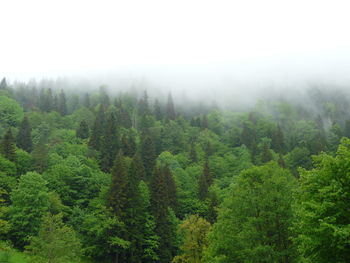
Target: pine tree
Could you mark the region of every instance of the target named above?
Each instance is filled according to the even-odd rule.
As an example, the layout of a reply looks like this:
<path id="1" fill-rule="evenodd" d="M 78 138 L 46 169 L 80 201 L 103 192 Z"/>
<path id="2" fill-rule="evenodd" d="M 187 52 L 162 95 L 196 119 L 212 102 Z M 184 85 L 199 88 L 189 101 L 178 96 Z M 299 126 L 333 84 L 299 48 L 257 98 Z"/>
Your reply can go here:
<path id="1" fill-rule="evenodd" d="M 21 124 L 19 130 L 17 137 L 17 146 L 22 149 L 28 152 L 31 152 L 33 145 L 32 146 L 31 127 L 27 116 L 26 115 L 23 119 Z"/>
<path id="2" fill-rule="evenodd" d="M 143 164 L 145 168 L 147 179 L 146 181 L 149 181 L 152 175 L 153 170 L 156 162 L 156 156 L 154 143 L 150 135 L 144 133 L 142 134 L 141 143 L 141 155 L 143 163 Z"/>
<path id="3" fill-rule="evenodd" d="M 198 162 L 197 151 L 196 153 L 195 144 L 192 140 L 191 144 L 190 153 L 190 158 L 193 163 L 194 163 Z"/>
<path id="4" fill-rule="evenodd" d="M 61 115 L 61 116 L 65 116 L 67 113 L 66 97 L 64 92 L 62 89 L 61 92 L 59 95 L 58 106 L 58 110 Z"/>
<path id="5" fill-rule="evenodd" d="M 206 158 L 203 169 L 203 173 L 202 174 L 199 178 L 199 198 L 200 200 L 204 200 L 208 195 L 208 189 L 212 183 L 213 181 L 210 170 L 208 157 Z"/>
<path id="6" fill-rule="evenodd" d="M 127 195 L 128 181 L 127 183 L 128 176 L 125 161 L 123 156 L 121 152 L 119 152 L 115 160 L 111 173 L 112 177 L 112 181 L 110 187 L 107 199 L 108 205 L 113 211 L 115 215 L 117 215 L 121 220 L 125 218 L 125 211 L 127 204 Z"/>
<path id="7" fill-rule="evenodd" d="M 172 211 L 177 211 L 177 205 L 176 186 L 175 181 L 171 173 L 170 169 L 168 165 L 167 165 L 161 169 L 163 171 L 161 171 L 164 175 L 165 182 L 167 187 L 167 192 L 168 206 L 174 210 Z"/>
<path id="8" fill-rule="evenodd" d="M 167 104 L 166 107 L 166 120 L 175 120 L 176 116 L 175 109 L 174 110 L 174 105 L 171 93 L 169 93 L 168 98 Z"/>
<path id="9" fill-rule="evenodd" d="M 150 114 L 150 112 L 148 102 L 148 98 L 147 91 L 144 91 L 144 93 L 142 97 L 139 102 L 138 107 L 138 112 L 139 116 L 145 116 Z"/>
<path id="10" fill-rule="evenodd" d="M 1 147 L 1 152 L 4 157 L 13 162 L 17 161 L 16 160 L 16 152 L 15 145 L 11 129 L 10 127 L 6 132 L 2 140 Z"/>
<path id="11" fill-rule="evenodd" d="M 106 123 L 103 137 L 101 143 L 102 148 L 101 149 L 101 169 L 106 172 L 110 172 L 109 171 L 113 164 L 114 158 L 116 155 L 120 147 L 119 138 L 116 120 L 115 115 L 114 113 L 111 113 Z"/>
<path id="12" fill-rule="evenodd" d="M 101 104 L 97 115 L 98 116 L 96 116 L 94 124 L 92 128 L 91 135 L 89 142 L 89 146 L 94 149 L 96 150 L 100 150 L 101 148 L 101 139 L 103 135 L 103 130 L 105 126 L 105 115 L 104 108 Z"/>
<path id="13" fill-rule="evenodd" d="M 163 173 L 161 169 L 157 168 L 154 175 L 151 186 L 151 199 L 152 209 L 156 224 L 156 234 L 160 237 L 158 250 L 159 262 L 164 263 L 170 263 L 172 256 L 172 249 L 173 247 L 171 235 L 171 227 L 169 219 L 168 204 L 168 197 L 166 181 Z"/>
<path id="14" fill-rule="evenodd" d="M 134 137 L 135 136 L 130 135 L 126 135 L 124 133 L 121 139 L 121 149 L 122 149 L 125 156 L 131 157 L 135 154 L 136 150 L 136 143 Z"/>
<path id="15" fill-rule="evenodd" d="M 5 76 L 1 81 L 0 84 L 0 90 L 6 90 L 8 86 L 6 80 Z"/>
<path id="16" fill-rule="evenodd" d="M 83 139 L 87 139 L 89 136 L 89 129 L 88 125 L 86 121 L 82 120 L 79 125 L 78 129 L 76 131 L 76 136 L 79 138 Z"/>
<path id="17" fill-rule="evenodd" d="M 154 115 L 156 119 L 157 120 L 159 121 L 163 119 L 163 114 L 161 109 L 160 104 L 158 100 L 159 99 L 156 99 L 154 105 Z"/>

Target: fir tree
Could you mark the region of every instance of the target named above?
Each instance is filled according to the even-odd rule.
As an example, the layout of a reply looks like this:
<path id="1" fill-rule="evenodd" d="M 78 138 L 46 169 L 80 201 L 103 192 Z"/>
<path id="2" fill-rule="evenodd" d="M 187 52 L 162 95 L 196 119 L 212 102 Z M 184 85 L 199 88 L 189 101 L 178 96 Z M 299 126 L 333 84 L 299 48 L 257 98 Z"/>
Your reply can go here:
<path id="1" fill-rule="evenodd" d="M 106 172 L 108 172 L 112 166 L 113 164 L 114 158 L 116 155 L 120 147 L 116 120 L 115 115 L 114 113 L 111 113 L 109 117 L 105 126 L 104 135 L 102 139 L 101 146 L 102 146 L 101 151 L 102 156 L 101 159 L 101 169 Z"/>
<path id="2" fill-rule="evenodd" d="M 1 145 L 1 152 L 4 157 L 13 162 L 17 161 L 16 160 L 16 152 L 15 145 L 11 129 L 10 127 L 6 132 L 3 138 Z"/>
<path id="3" fill-rule="evenodd" d="M 76 136 L 79 138 L 83 139 L 87 139 L 89 136 L 89 129 L 88 125 L 86 121 L 82 120 L 79 125 L 78 129 L 76 131 Z"/>
<path id="4" fill-rule="evenodd" d="M 121 139 L 121 149 L 122 149 L 125 156 L 131 157 L 135 154 L 136 150 L 136 143 L 134 137 L 135 136 L 130 135 L 126 135 L 124 133 Z"/>
<path id="5" fill-rule="evenodd" d="M 61 115 L 61 116 L 65 116 L 67 113 L 66 97 L 64 92 L 62 89 L 61 92 L 59 95 L 58 106 L 58 110 Z"/>
<path id="6" fill-rule="evenodd" d="M 207 220 L 212 224 L 214 224 L 216 222 L 217 218 L 217 210 L 219 203 L 217 196 L 215 192 L 211 192 L 209 195 L 209 205 L 208 209 Z"/>
<path id="7" fill-rule="evenodd" d="M 175 181 L 172 175 L 168 165 L 167 165 L 161 169 L 161 171 L 164 175 L 165 182 L 167 187 L 167 194 L 168 206 L 174 210 L 172 211 L 177 211 L 177 205 L 176 186 Z"/>
<path id="8" fill-rule="evenodd" d="M 143 164 L 145 168 L 147 179 L 148 182 L 152 175 L 152 174 L 156 161 L 156 156 L 154 143 L 152 137 L 149 135 L 144 133 L 142 134 L 141 143 L 141 155 L 143 163 Z"/>
<path id="9" fill-rule="evenodd" d="M 285 148 L 284 140 L 284 136 L 281 128 L 280 125 L 277 125 L 277 127 L 273 133 L 272 132 L 271 140 L 272 138 L 271 147 L 276 153 L 283 153 Z"/>
<path id="10" fill-rule="evenodd" d="M 31 127 L 27 116 L 26 115 L 23 119 L 21 124 L 19 130 L 17 137 L 17 146 L 22 149 L 28 152 L 31 152 L 33 145 L 32 146 Z"/>
<path id="11" fill-rule="evenodd" d="M 6 78 L 5 77 L 1 80 L 0 85 L 0 90 L 6 90 L 8 86 L 7 85 Z"/>
<path id="12" fill-rule="evenodd" d="M 208 158 L 206 158 L 201 176 L 199 178 L 199 198 L 200 200 L 204 200 L 208 195 L 208 189 L 212 183 L 213 180 L 210 171 Z"/>
<path id="13" fill-rule="evenodd" d="M 196 153 L 195 144 L 192 140 L 190 150 L 190 158 L 193 163 L 194 163 L 198 162 L 197 151 Z"/>
<path id="14" fill-rule="evenodd" d="M 99 111 L 95 119 L 95 120 L 94 124 L 92 128 L 91 135 L 89 142 L 89 146 L 94 149 L 96 150 L 100 150 L 101 148 L 101 139 L 103 135 L 103 131 L 105 124 L 105 115 L 104 108 L 101 104 L 99 110 Z"/>
<path id="15" fill-rule="evenodd" d="M 38 144 L 34 147 L 32 154 L 34 162 L 34 167 L 35 171 L 41 174 L 42 173 L 45 171 L 48 165 L 48 151 L 49 151 L 44 139 L 40 139 Z"/>
<path id="16" fill-rule="evenodd" d="M 174 105 L 171 93 L 169 93 L 168 98 L 167 104 L 166 107 L 166 120 L 175 120 L 176 116 L 175 109 L 174 110 Z"/>
<path id="17" fill-rule="evenodd" d="M 261 159 L 262 163 L 265 163 L 271 161 L 273 157 L 272 158 L 272 154 L 270 150 L 268 142 L 264 142 L 262 151 L 261 155 Z"/>
<path id="18" fill-rule="evenodd" d="M 159 121 L 163 119 L 163 114 L 161 109 L 160 104 L 158 100 L 159 99 L 156 99 L 154 105 L 154 115 L 156 119 L 157 120 Z"/>
<path id="19" fill-rule="evenodd" d="M 169 219 L 168 202 L 168 198 L 167 187 L 165 178 L 164 174 L 161 169 L 157 168 L 154 175 L 151 186 L 151 201 L 153 213 L 155 219 L 156 225 L 156 234 L 160 237 L 158 250 L 159 262 L 164 263 L 169 263 L 172 258 L 172 249 L 173 247 L 171 235 L 171 225 Z"/>
<path id="20" fill-rule="evenodd" d="M 117 215 L 120 219 L 124 219 L 126 206 L 127 206 L 127 195 L 128 181 L 127 183 L 128 176 L 125 161 L 123 156 L 121 152 L 119 152 L 115 160 L 113 167 L 111 171 L 112 180 L 109 191 L 107 199 L 108 205 L 113 211 L 115 215 Z"/>

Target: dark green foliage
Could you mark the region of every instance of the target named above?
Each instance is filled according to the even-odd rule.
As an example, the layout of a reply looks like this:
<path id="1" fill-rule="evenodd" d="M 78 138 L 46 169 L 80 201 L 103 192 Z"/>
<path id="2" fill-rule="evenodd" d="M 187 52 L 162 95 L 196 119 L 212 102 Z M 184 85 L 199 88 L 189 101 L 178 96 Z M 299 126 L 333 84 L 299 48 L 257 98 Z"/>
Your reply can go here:
<path id="1" fill-rule="evenodd" d="M 217 220 L 217 212 L 219 204 L 219 201 L 215 192 L 210 192 L 209 195 L 209 204 L 207 216 L 207 220 L 212 224 L 214 224 Z"/>
<path id="2" fill-rule="evenodd" d="M 39 173 L 43 173 L 46 169 L 48 165 L 48 152 L 49 150 L 47 146 L 43 140 L 40 140 L 38 144 L 34 147 L 34 149 L 32 153 L 34 164 L 34 170 Z"/>
<path id="3" fill-rule="evenodd" d="M 204 129 L 207 129 L 209 126 L 208 122 L 207 115 L 204 115 L 202 120 L 200 126 L 201 127 Z"/>
<path id="4" fill-rule="evenodd" d="M 146 134 L 143 134 L 141 138 L 141 155 L 143 163 L 146 172 L 147 180 L 145 181 L 150 181 L 150 179 L 152 175 L 155 164 L 156 158 L 155 148 L 153 140 L 151 136 Z"/>
<path id="5" fill-rule="evenodd" d="M 101 169 L 105 172 L 109 172 L 109 171 L 112 166 L 118 151 L 119 151 L 120 147 L 119 136 L 118 131 L 115 114 L 111 113 L 107 120 L 103 134 L 103 136 L 101 142 L 101 159 L 100 163 Z"/>
<path id="6" fill-rule="evenodd" d="M 198 162 L 197 151 L 196 153 L 195 144 L 192 140 L 190 150 L 190 158 L 193 163 L 194 163 Z"/>
<path id="7" fill-rule="evenodd" d="M 95 119 L 95 121 L 91 131 L 91 135 L 90 138 L 89 143 L 88 143 L 90 147 L 96 150 L 100 150 L 101 148 L 102 138 L 106 120 L 105 121 L 105 116 L 104 107 L 101 105 L 100 104 L 99 110 Z"/>
<path id="8" fill-rule="evenodd" d="M 209 160 L 206 158 L 203 169 L 202 173 L 199 178 L 199 187 L 198 185 L 199 191 L 199 198 L 200 200 L 204 200 L 208 195 L 208 189 L 212 183 L 213 181 L 213 179 L 210 170 L 209 164 Z"/>
<path id="9" fill-rule="evenodd" d="M 31 132 L 32 130 L 27 116 L 26 115 L 23 119 L 22 123 L 21 123 L 17 137 L 17 146 L 22 149 L 28 152 L 31 152 L 33 147 L 32 142 Z"/>
<path id="10" fill-rule="evenodd" d="M 86 93 L 84 96 L 82 105 L 85 107 L 89 109 L 91 106 L 90 97 L 89 93 Z"/>
<path id="11" fill-rule="evenodd" d="M 168 165 L 167 165 L 161 169 L 161 172 L 164 173 L 164 178 L 167 188 L 167 192 L 168 206 L 174 211 L 178 210 L 177 209 L 177 202 L 176 185 L 172 174 L 170 170 Z"/>
<path id="12" fill-rule="evenodd" d="M 269 143 L 264 141 L 263 146 L 261 154 L 261 162 L 264 163 L 271 161 L 273 159 L 272 154 L 269 147 Z"/>
<path id="13" fill-rule="evenodd" d="M 116 216 L 122 219 L 124 218 L 126 212 L 127 200 L 128 178 L 128 174 L 124 158 L 120 151 L 115 160 L 112 170 L 111 169 L 112 181 L 109 190 L 107 201 L 108 207 L 110 207 Z"/>
<path id="14" fill-rule="evenodd" d="M 160 104 L 158 100 L 159 99 L 156 99 L 154 105 L 154 115 L 156 119 L 157 121 L 158 119 L 158 121 L 163 119 L 163 115 Z"/>
<path id="15" fill-rule="evenodd" d="M 62 89 L 59 95 L 58 104 L 58 112 L 62 115 L 60 116 L 65 116 L 67 113 L 67 109 L 66 98 L 65 94 L 63 90 Z"/>
<path id="16" fill-rule="evenodd" d="M 271 140 L 272 138 L 271 147 L 276 153 L 284 153 L 285 149 L 284 136 L 281 128 L 280 125 L 277 125 L 276 129 L 272 132 Z"/>
<path id="17" fill-rule="evenodd" d="M 129 135 L 124 134 L 121 139 L 121 148 L 125 156 L 131 157 L 135 154 L 136 150 L 136 144 L 134 136 L 131 134 L 127 134 Z"/>
<path id="18" fill-rule="evenodd" d="M 169 263 L 173 257 L 172 252 L 173 247 L 171 233 L 171 227 L 169 219 L 168 204 L 169 206 L 168 198 L 167 187 L 165 175 L 161 168 L 156 168 L 151 185 L 151 199 L 152 209 L 156 224 L 156 228 L 155 230 L 160 239 L 159 242 L 159 246 L 157 251 L 159 258 L 159 262 L 164 263 Z"/>
<path id="19" fill-rule="evenodd" d="M 14 140 L 11 129 L 9 128 L 6 132 L 2 140 L 1 145 L 1 153 L 4 157 L 13 162 L 17 161 L 16 160 L 16 152 Z"/>
<path id="20" fill-rule="evenodd" d="M 166 107 L 166 116 L 165 114 L 166 120 L 175 120 L 176 116 L 174 105 L 171 93 L 169 93 L 168 98 L 167 104 Z"/>
<path id="21" fill-rule="evenodd" d="M 89 128 L 87 122 L 83 120 L 84 121 L 81 121 L 77 130 L 76 131 L 76 136 L 79 138 L 83 139 L 87 139 L 89 136 Z"/>

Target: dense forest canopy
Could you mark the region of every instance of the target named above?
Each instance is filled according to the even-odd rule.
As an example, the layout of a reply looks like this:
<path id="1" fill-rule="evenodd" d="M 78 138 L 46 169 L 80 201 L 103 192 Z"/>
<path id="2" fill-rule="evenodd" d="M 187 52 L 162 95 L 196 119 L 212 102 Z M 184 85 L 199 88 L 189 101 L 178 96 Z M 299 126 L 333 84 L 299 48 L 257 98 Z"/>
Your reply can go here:
<path id="1" fill-rule="evenodd" d="M 312 262 L 349 262 L 350 258 L 350 190 L 350 96 L 346 89 L 316 85 L 290 92 L 261 92 L 252 105 L 222 105 L 220 99 L 215 103 L 164 92 L 160 94 L 151 88 L 113 89 L 107 86 L 85 89 L 54 81 L 8 83 L 4 77 L 0 85 L 0 262 L 121 262 L 198 263 L 269 262 L 273 263 Z"/>

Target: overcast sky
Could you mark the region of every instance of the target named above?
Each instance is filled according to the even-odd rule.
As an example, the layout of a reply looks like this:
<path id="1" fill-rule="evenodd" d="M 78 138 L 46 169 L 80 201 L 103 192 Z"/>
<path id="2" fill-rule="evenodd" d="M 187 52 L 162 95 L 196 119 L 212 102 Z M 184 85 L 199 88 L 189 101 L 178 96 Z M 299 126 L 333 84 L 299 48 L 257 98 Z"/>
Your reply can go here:
<path id="1" fill-rule="evenodd" d="M 88 75 L 92 73 L 111 72 L 125 72 L 155 77 L 159 72 L 163 72 L 161 76 L 184 77 L 192 75 L 200 79 L 204 74 L 223 79 L 232 76 L 243 79 L 254 79 L 316 77 L 320 76 L 332 79 L 349 77 L 350 63 L 350 1 L 331 0 L 327 1 L 317 0 L 233 0 L 229 1 L 181 0 L 116 0 L 112 1 L 96 0 L 1 0 L 0 5 L 1 10 L 0 21 L 0 74 L 12 79 L 19 79 L 76 75 Z"/>

